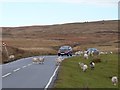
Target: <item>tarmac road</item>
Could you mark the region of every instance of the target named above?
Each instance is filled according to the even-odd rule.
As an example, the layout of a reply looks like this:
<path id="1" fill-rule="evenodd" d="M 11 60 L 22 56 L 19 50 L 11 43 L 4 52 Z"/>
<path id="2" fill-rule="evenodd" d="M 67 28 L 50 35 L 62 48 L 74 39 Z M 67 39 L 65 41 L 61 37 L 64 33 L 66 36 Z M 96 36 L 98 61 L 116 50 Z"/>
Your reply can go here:
<path id="1" fill-rule="evenodd" d="M 6 90 L 3 88 L 42 88 L 49 87 L 50 82 L 51 82 L 50 80 L 53 75 L 54 74 L 55 74 L 59 67 L 56 66 L 56 64 L 55 60 L 58 56 L 54 55 L 56 56 L 45 56 L 45 60 L 44 64 L 40 64 L 34 63 L 32 61 L 32 57 L 26 58 L 22 58 L 24 59 L 19 60 L 6 64 L 2 65 L 2 87 L 3 89 L 1 90 Z M 42 56 L 38 56 L 36 57 L 40 57 Z M 67 57 L 62 57 L 65 58 Z"/>

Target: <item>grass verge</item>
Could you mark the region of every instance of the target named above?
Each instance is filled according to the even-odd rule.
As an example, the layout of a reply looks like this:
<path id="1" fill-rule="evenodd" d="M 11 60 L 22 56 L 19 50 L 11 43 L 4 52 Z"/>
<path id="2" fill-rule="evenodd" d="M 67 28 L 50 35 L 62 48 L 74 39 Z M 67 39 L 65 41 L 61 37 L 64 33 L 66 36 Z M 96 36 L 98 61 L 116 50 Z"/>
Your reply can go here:
<path id="1" fill-rule="evenodd" d="M 111 77 L 114 76 L 118 76 L 118 55 L 116 54 L 111 54 L 107 55 L 102 55 L 98 57 L 101 59 L 101 62 L 97 63 L 95 63 L 95 68 L 96 69 L 92 70 L 88 67 L 87 71 L 85 72 L 82 71 L 80 67 L 78 67 L 78 62 L 82 62 L 88 65 L 89 66 L 90 61 L 94 58 L 90 57 L 89 60 L 86 60 L 82 57 L 74 57 L 66 59 L 63 61 L 59 71 L 59 74 L 54 86 L 54 88 L 115 88 L 113 89 L 118 88 L 118 85 L 114 86 L 111 81 Z"/>

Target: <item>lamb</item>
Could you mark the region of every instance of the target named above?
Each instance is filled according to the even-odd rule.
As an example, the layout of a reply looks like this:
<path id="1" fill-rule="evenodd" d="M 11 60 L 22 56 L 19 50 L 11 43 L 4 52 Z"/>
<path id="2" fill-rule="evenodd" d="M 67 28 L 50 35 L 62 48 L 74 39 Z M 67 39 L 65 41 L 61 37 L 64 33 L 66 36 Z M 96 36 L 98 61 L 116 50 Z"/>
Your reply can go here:
<path id="1" fill-rule="evenodd" d="M 117 76 L 113 76 L 111 80 L 114 86 L 115 85 L 118 83 L 118 80 Z"/>
<path id="2" fill-rule="evenodd" d="M 88 59 L 88 54 L 85 53 L 84 56 L 85 59 Z"/>
<path id="3" fill-rule="evenodd" d="M 91 63 L 90 61 L 90 66 L 91 70 L 94 69 L 95 65 L 96 64 L 92 61 Z"/>
<path id="4" fill-rule="evenodd" d="M 62 63 L 63 58 L 62 57 L 58 57 L 57 59 L 56 57 L 56 66 L 60 65 L 61 61 Z"/>

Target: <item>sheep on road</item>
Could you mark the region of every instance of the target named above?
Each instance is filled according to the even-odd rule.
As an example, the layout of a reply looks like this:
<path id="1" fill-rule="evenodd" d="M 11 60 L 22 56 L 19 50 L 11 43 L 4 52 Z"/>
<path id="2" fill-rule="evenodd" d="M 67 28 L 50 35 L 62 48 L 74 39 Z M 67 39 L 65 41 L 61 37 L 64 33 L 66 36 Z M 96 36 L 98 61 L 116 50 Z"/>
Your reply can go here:
<path id="1" fill-rule="evenodd" d="M 58 57 L 57 59 L 56 57 L 56 66 L 60 65 L 61 61 L 62 63 L 63 58 L 62 57 Z"/>
<path id="2" fill-rule="evenodd" d="M 45 57 L 38 57 L 40 58 L 35 57 L 31 60 L 33 60 L 33 63 L 44 64 Z"/>

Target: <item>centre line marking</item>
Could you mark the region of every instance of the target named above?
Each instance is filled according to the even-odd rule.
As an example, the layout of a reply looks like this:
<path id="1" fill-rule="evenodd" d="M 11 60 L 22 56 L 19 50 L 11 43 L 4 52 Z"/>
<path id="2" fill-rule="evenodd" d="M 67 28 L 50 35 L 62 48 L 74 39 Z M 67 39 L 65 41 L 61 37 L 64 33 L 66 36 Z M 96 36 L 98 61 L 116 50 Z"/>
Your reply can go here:
<path id="1" fill-rule="evenodd" d="M 15 72 L 21 69 L 22 68 L 18 68 L 12 71 L 14 71 Z"/>
<path id="2" fill-rule="evenodd" d="M 28 66 L 26 66 L 21 67 L 24 68 Z"/>
<path id="3" fill-rule="evenodd" d="M 31 64 L 26 65 L 29 66 L 33 64 Z"/>
<path id="4" fill-rule="evenodd" d="M 8 76 L 12 73 L 8 73 L 4 75 L 1 77 L 3 78 Z"/>

